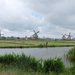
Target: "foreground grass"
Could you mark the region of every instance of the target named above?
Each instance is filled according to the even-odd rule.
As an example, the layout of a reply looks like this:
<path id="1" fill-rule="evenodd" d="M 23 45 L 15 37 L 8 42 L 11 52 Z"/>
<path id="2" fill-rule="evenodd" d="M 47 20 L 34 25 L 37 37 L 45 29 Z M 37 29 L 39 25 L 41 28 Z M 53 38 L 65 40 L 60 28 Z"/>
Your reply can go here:
<path id="1" fill-rule="evenodd" d="M 50 71 L 49 73 L 40 72 L 36 72 L 30 69 L 29 71 L 17 69 L 18 68 L 9 68 L 7 69 L 3 67 L 2 69 L 0 66 L 0 75 L 75 75 L 75 73 L 74 73 L 70 70 L 69 69 L 62 73 L 60 73 L 58 74 Z M 75 68 L 73 69 L 75 70 Z M 75 71 L 74 71 L 74 72 L 75 72 Z"/>
<path id="2" fill-rule="evenodd" d="M 56 40 L 58 41 L 50 40 L 0 40 L 0 48 L 29 48 L 42 47 L 47 47 L 45 46 L 50 47 L 64 47 L 71 46 L 75 46 L 75 41 L 70 40 L 72 41 L 62 40 Z M 46 46 L 47 41 L 48 43 Z"/>
<path id="3" fill-rule="evenodd" d="M 71 75 L 75 75 L 75 74 L 73 74 L 73 73 L 69 71 L 62 73 L 57 74 L 53 72 L 45 73 L 39 72 L 35 72 L 31 70 L 31 71 L 22 70 L 16 69 L 9 69 L 5 70 L 6 69 L 0 71 L 0 75 Z"/>
<path id="4" fill-rule="evenodd" d="M 61 58 L 51 59 L 52 58 L 45 60 L 41 59 L 37 60 L 33 57 L 29 56 L 26 56 L 23 52 L 21 55 L 17 54 L 17 55 L 13 53 L 14 54 L 6 54 L 2 56 L 0 56 L 0 75 L 75 75 L 75 63 L 74 66 L 69 68 L 65 68 L 65 67 L 62 61 L 61 62 Z M 43 61 L 43 65 L 42 63 Z"/>
<path id="5" fill-rule="evenodd" d="M 2 68 L 3 66 L 6 67 L 3 65 L 11 66 L 12 64 L 12 66 L 17 68 L 20 69 L 24 69 L 28 71 L 30 69 L 31 69 L 35 71 L 48 73 L 50 71 L 57 72 L 55 73 L 63 72 L 65 68 L 65 67 L 62 61 L 61 62 L 61 58 L 54 59 L 50 59 L 52 58 L 46 60 L 40 59 L 36 60 L 36 58 L 35 57 L 27 56 L 23 53 L 21 55 L 17 54 L 17 55 L 13 53 L 14 54 L 5 54 L 4 56 L 0 56 L 0 63 L 2 64 Z"/>
<path id="6" fill-rule="evenodd" d="M 69 60 L 75 63 L 75 47 L 70 50 L 69 51 L 67 54 L 68 59 L 71 59 Z"/>
<path id="7" fill-rule="evenodd" d="M 15 68 L 10 68 L 12 69 L 8 68 L 10 69 L 0 68 L 4 70 L 0 70 L 0 75 L 49 75 L 47 74 L 39 72 L 41 73 L 38 72 L 35 72 L 31 70 L 27 71 L 26 70 L 22 70 Z"/>

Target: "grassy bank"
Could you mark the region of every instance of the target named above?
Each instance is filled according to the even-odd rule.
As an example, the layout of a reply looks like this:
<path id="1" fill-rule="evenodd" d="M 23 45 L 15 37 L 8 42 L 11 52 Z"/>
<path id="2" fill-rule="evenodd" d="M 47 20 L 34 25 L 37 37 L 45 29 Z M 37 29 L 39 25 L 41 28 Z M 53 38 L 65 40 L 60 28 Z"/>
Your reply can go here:
<path id="1" fill-rule="evenodd" d="M 67 54 L 68 58 L 72 61 L 75 62 L 75 47 L 70 50 L 69 51 Z"/>
<path id="2" fill-rule="evenodd" d="M 2 66 L 7 65 L 12 65 L 13 67 L 17 67 L 19 69 L 24 69 L 28 71 L 30 69 L 35 70 L 33 71 L 44 72 L 46 73 L 50 71 L 51 71 L 59 73 L 57 72 L 63 72 L 64 68 L 65 68 L 63 62 L 62 63 L 61 58 L 57 58 L 56 60 L 52 59 L 43 60 L 43 59 L 36 60 L 36 58 L 35 57 L 27 56 L 23 53 L 21 55 L 17 54 L 17 55 L 13 53 L 14 54 L 5 54 L 4 56 L 0 56 L 0 64 L 1 62 Z M 43 63 L 43 64 L 42 65 L 42 63 Z"/>
<path id="3" fill-rule="evenodd" d="M 70 50 L 69 51 L 67 54 L 67 58 L 72 62 L 74 63 L 72 68 L 71 66 L 69 69 L 70 73 L 71 71 L 74 75 L 75 73 L 75 47 Z"/>
<path id="4" fill-rule="evenodd" d="M 75 73 L 75 64 L 73 67 L 69 68 L 65 68 L 64 64 L 61 60 L 61 58 L 54 59 L 50 59 L 52 58 L 46 60 L 40 59 L 36 60 L 35 57 L 27 56 L 23 53 L 21 55 L 17 54 L 17 55 L 13 53 L 14 54 L 7 54 L 0 56 L 0 75 L 5 75 L 3 74 L 8 75 L 74 75 Z"/>
<path id="5" fill-rule="evenodd" d="M 53 40 L 0 40 L 0 48 L 30 48 L 43 47 L 64 47 L 75 46 L 75 41 L 59 40 L 55 41 Z"/>

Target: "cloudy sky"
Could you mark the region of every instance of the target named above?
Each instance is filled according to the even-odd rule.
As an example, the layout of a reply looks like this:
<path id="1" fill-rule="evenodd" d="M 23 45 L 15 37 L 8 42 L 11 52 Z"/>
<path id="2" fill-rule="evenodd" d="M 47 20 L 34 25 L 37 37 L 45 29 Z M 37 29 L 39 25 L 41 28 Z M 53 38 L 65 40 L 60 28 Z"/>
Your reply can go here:
<path id="1" fill-rule="evenodd" d="M 68 35 L 70 31 L 73 37 L 75 37 L 75 0 L 0 0 L 0 29 L 2 34 L 4 34 L 4 36 L 16 36 L 23 37 L 27 36 L 29 37 L 33 35 L 34 34 L 33 30 L 37 31 L 41 31 L 38 33 L 39 37 L 43 37 L 56 38 L 62 38 L 62 34 L 66 34 Z"/>

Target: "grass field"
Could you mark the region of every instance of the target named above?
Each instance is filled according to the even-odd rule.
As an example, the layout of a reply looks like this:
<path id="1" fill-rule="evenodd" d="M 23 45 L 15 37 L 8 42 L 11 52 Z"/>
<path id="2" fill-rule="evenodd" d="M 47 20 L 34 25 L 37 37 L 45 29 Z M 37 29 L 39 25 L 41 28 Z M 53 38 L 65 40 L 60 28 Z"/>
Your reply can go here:
<path id="1" fill-rule="evenodd" d="M 70 46 L 75 46 L 75 41 L 71 41 L 67 40 L 69 41 L 65 40 L 56 40 L 58 41 L 52 40 L 0 40 L 0 48 L 28 48 L 41 47 L 46 47 L 46 42 L 48 42 L 47 47 L 57 47 Z"/>

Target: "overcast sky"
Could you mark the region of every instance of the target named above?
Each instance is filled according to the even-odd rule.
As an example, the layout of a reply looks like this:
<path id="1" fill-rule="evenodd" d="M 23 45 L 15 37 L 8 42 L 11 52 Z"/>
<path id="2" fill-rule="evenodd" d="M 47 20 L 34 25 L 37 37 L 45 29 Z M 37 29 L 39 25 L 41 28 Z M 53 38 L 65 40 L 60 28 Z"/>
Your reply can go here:
<path id="1" fill-rule="evenodd" d="M 74 38 L 75 36 L 75 0 L 0 0 L 0 29 L 2 34 L 5 34 L 2 36 L 16 36 L 23 37 L 27 36 L 29 37 L 33 35 L 34 34 L 33 30 L 37 31 L 41 31 L 38 34 L 39 37 L 43 37 L 56 38 L 62 38 L 62 34 L 66 34 L 68 35 L 70 31 L 71 33 L 71 34 Z"/>

